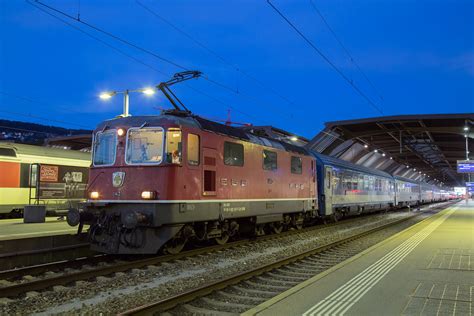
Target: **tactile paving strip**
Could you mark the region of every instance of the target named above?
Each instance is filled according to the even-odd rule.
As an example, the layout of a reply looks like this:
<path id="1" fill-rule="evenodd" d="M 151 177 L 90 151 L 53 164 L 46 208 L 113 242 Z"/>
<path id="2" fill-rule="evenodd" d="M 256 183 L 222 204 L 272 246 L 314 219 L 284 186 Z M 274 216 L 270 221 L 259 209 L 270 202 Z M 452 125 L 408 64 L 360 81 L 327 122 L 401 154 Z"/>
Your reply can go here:
<path id="1" fill-rule="evenodd" d="M 427 268 L 430 269 L 440 269 L 457 270 L 461 270 L 474 271 L 474 250 L 470 249 L 444 248 L 439 250 L 433 257 Z"/>
<path id="2" fill-rule="evenodd" d="M 474 311 L 473 301 L 474 297 L 474 284 L 451 284 L 427 282 L 420 282 L 413 293 L 410 298 L 402 314 L 403 315 L 473 315 Z"/>

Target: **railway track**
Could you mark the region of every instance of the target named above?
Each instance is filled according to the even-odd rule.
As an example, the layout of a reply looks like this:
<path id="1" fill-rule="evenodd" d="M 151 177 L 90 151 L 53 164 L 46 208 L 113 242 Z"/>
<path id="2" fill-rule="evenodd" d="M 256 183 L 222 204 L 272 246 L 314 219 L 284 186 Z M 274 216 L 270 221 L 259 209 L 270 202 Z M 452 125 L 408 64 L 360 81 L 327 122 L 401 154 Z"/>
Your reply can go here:
<path id="1" fill-rule="evenodd" d="M 121 315 L 146 315 L 163 313 L 167 315 L 197 315 L 234 314 L 244 312 L 304 281 L 361 252 L 369 247 L 364 239 L 370 239 L 374 235 L 389 228 L 400 226 L 423 213 L 418 213 L 412 216 L 391 222 L 363 232 L 317 247 L 272 263 L 263 265 L 247 271 L 233 275 L 221 280 L 192 289 L 180 294 L 137 307 L 122 313 Z M 446 205 L 444 204 L 430 210 L 444 209 Z M 387 238 L 386 236 L 377 242 Z"/>
<path id="2" fill-rule="evenodd" d="M 0 271 L 0 279 L 3 283 L 0 280 L 0 297 L 17 297 L 28 292 L 46 290 L 55 286 L 62 285 L 70 285 L 77 281 L 88 280 L 134 269 L 142 269 L 151 266 L 157 266 L 163 263 L 183 259 L 204 255 L 232 248 L 248 245 L 253 240 L 243 239 L 222 245 L 217 245 L 209 247 L 193 249 L 174 255 L 154 256 L 131 260 L 122 256 L 103 255 L 99 255 L 33 266 L 12 270 Z M 262 241 L 283 238 L 293 234 L 298 234 L 316 230 L 324 231 L 340 224 L 346 224 L 360 219 L 362 217 L 357 217 L 343 221 L 334 223 L 323 226 L 314 226 L 299 230 L 293 230 L 278 234 L 261 236 L 256 239 L 257 242 Z"/>
<path id="3" fill-rule="evenodd" d="M 0 271 L 0 280 L 3 280 L 3 287 L 0 282 L 0 297 L 16 297 L 27 292 L 44 290 L 59 285 L 67 285 L 77 281 L 92 279 L 98 277 L 105 276 L 134 269 L 140 269 L 164 263 L 191 257 L 203 255 L 232 248 L 244 246 L 255 239 L 241 239 L 222 245 L 217 245 L 189 250 L 175 255 L 147 256 L 138 260 L 125 256 L 99 254 L 91 256 L 76 258 L 72 260 L 65 260 L 15 269 Z M 328 224 L 324 226 L 313 226 L 298 230 L 291 230 L 277 234 L 260 236 L 254 240 L 261 241 L 283 238 L 293 234 L 298 234 L 308 232 L 314 230 L 325 230 L 343 223 L 349 223 L 358 219 L 359 217 L 339 222 Z"/>

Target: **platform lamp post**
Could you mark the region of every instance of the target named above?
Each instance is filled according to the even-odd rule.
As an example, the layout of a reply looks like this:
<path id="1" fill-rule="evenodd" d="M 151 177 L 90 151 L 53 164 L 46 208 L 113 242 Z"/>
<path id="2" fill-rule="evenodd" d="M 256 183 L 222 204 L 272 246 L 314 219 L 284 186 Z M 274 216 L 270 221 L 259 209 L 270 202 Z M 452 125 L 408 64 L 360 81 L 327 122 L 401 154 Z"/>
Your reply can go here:
<path id="1" fill-rule="evenodd" d="M 119 94 L 123 94 L 124 95 L 123 106 L 123 112 L 121 115 L 122 117 L 126 117 L 130 116 L 129 109 L 129 94 L 132 92 L 137 92 L 142 93 L 148 96 L 150 96 L 154 94 L 156 89 L 152 88 L 142 88 L 144 89 L 139 89 L 129 90 L 129 89 L 122 91 L 113 91 L 103 92 L 99 95 L 100 99 L 105 100 L 109 99 L 115 95 Z"/>

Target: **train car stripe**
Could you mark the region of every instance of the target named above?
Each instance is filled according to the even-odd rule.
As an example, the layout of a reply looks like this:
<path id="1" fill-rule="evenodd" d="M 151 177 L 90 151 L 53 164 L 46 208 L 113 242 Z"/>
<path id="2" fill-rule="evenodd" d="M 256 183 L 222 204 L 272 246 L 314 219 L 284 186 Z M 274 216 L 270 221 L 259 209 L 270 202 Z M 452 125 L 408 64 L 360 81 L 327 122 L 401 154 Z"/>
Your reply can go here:
<path id="1" fill-rule="evenodd" d="M 309 198 L 291 198 L 269 199 L 232 199 L 210 200 L 88 200 L 88 202 L 93 203 L 153 203 L 198 203 L 219 202 L 223 202 L 221 203 L 230 202 L 254 202 L 277 201 L 308 201 L 316 198 L 307 197 Z"/>

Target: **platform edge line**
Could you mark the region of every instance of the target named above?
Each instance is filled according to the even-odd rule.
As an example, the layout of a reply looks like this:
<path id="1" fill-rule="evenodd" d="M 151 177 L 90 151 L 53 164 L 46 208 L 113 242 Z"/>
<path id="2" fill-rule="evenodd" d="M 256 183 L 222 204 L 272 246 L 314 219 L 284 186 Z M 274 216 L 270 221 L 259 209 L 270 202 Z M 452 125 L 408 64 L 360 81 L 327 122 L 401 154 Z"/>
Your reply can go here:
<path id="1" fill-rule="evenodd" d="M 338 270 L 361 257 L 398 237 L 403 234 L 415 229 L 430 220 L 434 220 L 441 216 L 453 208 L 458 208 L 457 203 L 431 216 L 426 218 L 419 222 L 372 246 L 360 253 L 352 257 L 347 259 L 331 268 L 297 285 L 261 304 L 239 315 L 244 316 L 250 316 L 255 315 L 267 309 L 276 303 L 302 290 L 313 283 Z"/>

